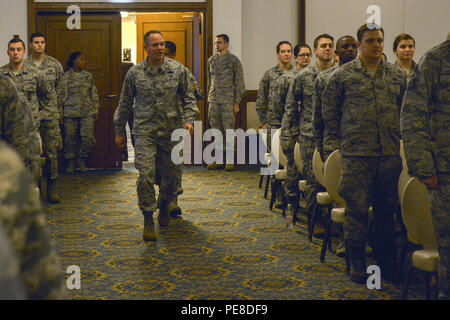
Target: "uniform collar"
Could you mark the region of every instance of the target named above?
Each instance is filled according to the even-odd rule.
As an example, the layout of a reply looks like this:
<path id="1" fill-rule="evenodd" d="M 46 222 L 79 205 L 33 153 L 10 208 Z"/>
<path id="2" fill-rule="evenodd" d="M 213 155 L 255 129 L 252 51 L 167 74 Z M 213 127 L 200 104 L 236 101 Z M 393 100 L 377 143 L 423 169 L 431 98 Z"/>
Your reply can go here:
<path id="1" fill-rule="evenodd" d="M 170 58 L 164 57 L 164 60 L 163 64 L 159 66 L 159 70 L 160 70 L 163 72 L 170 72 L 171 68 L 170 67 Z M 144 69 L 148 72 L 152 71 L 151 70 L 152 65 L 149 64 L 147 58 L 145 58 L 144 61 Z"/>

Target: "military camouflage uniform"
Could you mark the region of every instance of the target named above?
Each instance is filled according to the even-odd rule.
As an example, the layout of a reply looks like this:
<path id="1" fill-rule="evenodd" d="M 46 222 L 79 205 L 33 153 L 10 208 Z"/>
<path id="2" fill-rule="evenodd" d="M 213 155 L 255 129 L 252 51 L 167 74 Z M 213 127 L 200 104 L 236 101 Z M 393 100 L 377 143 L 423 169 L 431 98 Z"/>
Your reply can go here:
<path id="1" fill-rule="evenodd" d="M 428 189 L 434 226 L 437 238 L 440 257 L 439 273 L 442 278 L 447 272 L 447 290 L 450 289 L 450 162 L 450 132 L 449 128 L 450 118 L 450 39 L 428 51 L 423 57 L 419 64 L 418 71 L 410 82 L 404 101 L 401 116 L 401 121 L 403 141 L 409 174 L 421 179 L 437 176 L 439 189 Z"/>
<path id="2" fill-rule="evenodd" d="M 19 267 L 18 263 L 17 258 L 14 254 L 2 225 L 0 223 L 0 300 L 14 300 L 18 299 L 23 300 L 25 299 L 25 291 L 22 284 L 19 273 Z"/>
<path id="3" fill-rule="evenodd" d="M 315 146 L 321 155 L 322 161 L 326 160 L 324 156 L 323 149 L 323 134 L 324 126 L 322 116 L 322 95 L 325 88 L 327 82 L 331 75 L 336 69 L 338 66 L 320 72 L 317 76 L 314 84 L 313 99 L 313 114 L 312 118 L 313 126 L 313 135 L 315 143 Z"/>
<path id="4" fill-rule="evenodd" d="M 176 143 L 171 141 L 171 135 L 174 130 L 195 121 L 199 112 L 196 103 L 194 93 L 189 81 L 189 76 L 186 68 L 176 61 L 166 57 L 163 64 L 159 67 L 152 66 L 145 60 L 134 66 L 128 72 L 124 82 L 119 104 L 114 116 L 115 131 L 118 136 L 125 137 L 125 125 L 128 120 L 135 100 L 133 132 L 135 139 L 135 165 L 140 174 L 137 183 L 138 200 L 141 211 L 152 212 L 156 210 L 155 192 L 154 188 L 156 168 L 162 177 L 160 189 L 161 198 L 169 203 L 176 197 L 181 173 L 181 166 L 174 164 L 171 159 L 171 151 Z M 183 105 L 179 105 L 179 97 L 183 101 Z"/>
<path id="5" fill-rule="evenodd" d="M 413 77 L 417 74 L 418 70 L 418 66 L 413 60 L 412 63 L 412 69 L 411 71 L 407 71 L 400 67 L 400 66 L 398 63 L 398 61 L 395 61 L 394 65 L 395 65 L 403 72 L 404 72 L 407 78 L 407 83 L 409 83 Z"/>
<path id="6" fill-rule="evenodd" d="M 67 88 L 67 98 L 64 103 L 64 109 L 65 145 L 65 158 L 70 159 L 76 158 L 76 143 L 79 127 L 81 139 L 80 148 L 80 157 L 85 158 L 90 157 L 91 149 L 95 142 L 94 131 L 94 115 L 98 113 L 99 107 L 99 100 L 94 80 L 91 74 L 87 71 L 83 70 L 78 74 L 71 69 L 64 74 L 64 78 Z"/>
<path id="7" fill-rule="evenodd" d="M 394 260 L 394 215 L 398 202 L 397 188 L 399 175 L 402 169 L 402 163 L 399 155 L 400 135 L 399 113 L 406 84 L 406 76 L 394 65 L 381 62 L 373 78 L 363 65 L 360 58 L 356 59 L 336 69 L 329 79 L 322 97 L 322 112 L 324 124 L 324 150 L 326 158 L 333 150 L 339 149 L 342 156 L 342 168 L 338 191 L 346 203 L 346 217 L 344 225 L 344 238 L 350 247 L 364 248 L 365 243 L 368 239 L 368 209 L 372 204 L 375 229 L 375 250 L 377 254 L 377 263 L 383 269 L 392 271 L 392 264 Z M 389 263 L 389 267 L 385 263 Z"/>
<path id="8" fill-rule="evenodd" d="M 26 166 L 34 178 L 37 179 L 41 176 L 40 157 L 40 140 L 38 131 L 40 122 L 39 110 L 46 108 L 50 105 L 55 98 L 54 92 L 46 81 L 45 76 L 35 68 L 31 66 L 24 65 L 22 71 L 16 73 L 11 69 L 9 63 L 0 69 L 0 73 L 7 78 L 2 78 L 1 97 L 6 105 L 1 107 L 7 108 L 4 122 L 0 126 L 5 126 L 2 130 L 2 138 L 15 146 L 22 157 Z M 25 102 L 27 111 L 24 109 L 21 102 Z M 19 92 L 20 98 L 15 96 L 14 92 Z M 9 78 L 13 81 L 14 85 L 5 79 Z M 16 127 L 16 133 L 9 131 Z M 21 139 L 16 142 L 12 140 Z"/>
<path id="9" fill-rule="evenodd" d="M 320 190 L 320 186 L 315 177 L 312 170 L 312 160 L 315 147 L 313 136 L 313 127 L 312 123 L 313 107 L 313 96 L 314 82 L 320 70 L 315 63 L 310 65 L 297 74 L 293 81 L 288 93 L 286 107 L 286 114 L 283 121 L 286 121 L 285 127 L 290 131 L 291 137 L 300 136 L 300 149 L 302 161 L 302 166 L 301 170 L 307 181 L 307 185 L 305 190 L 308 212 L 311 209 L 315 201 L 317 192 Z"/>
<path id="10" fill-rule="evenodd" d="M 245 88 L 243 70 L 240 60 L 233 54 L 228 52 L 224 55 L 220 57 L 218 53 L 209 58 L 207 65 L 208 85 L 207 89 L 208 93 L 209 110 L 208 111 L 211 128 L 221 130 L 225 142 L 226 133 L 226 129 L 234 129 L 235 120 L 233 111 L 235 104 L 239 104 L 245 95 Z M 226 141 L 225 149 L 234 149 L 234 141 Z M 223 152 L 218 145 L 215 152 Z"/>
<path id="11" fill-rule="evenodd" d="M 45 216 L 41 211 L 39 197 L 36 191 L 36 186 L 29 175 L 25 170 L 17 154 L 4 144 L 0 142 L 0 188 L 0 225 L 3 225 L 6 234 L 14 253 L 18 260 L 21 278 L 26 290 L 27 299 L 54 299 L 65 298 L 64 280 L 64 276 L 60 268 L 59 259 L 50 239 L 50 235 L 45 223 Z"/>
<path id="12" fill-rule="evenodd" d="M 62 119 L 63 113 L 63 104 L 67 95 L 67 90 L 64 78 L 64 71 L 59 61 L 52 57 L 45 55 L 45 58 L 37 69 L 45 74 L 46 79 L 52 88 L 56 93 L 56 97 L 52 104 L 44 108 L 40 109 L 40 118 L 41 122 L 39 131 L 42 139 L 43 150 L 44 154 L 47 159 L 47 166 L 45 175 L 52 180 L 55 180 L 58 176 L 58 169 L 57 154 L 58 150 L 62 148 L 62 139 L 59 124 L 59 120 Z M 35 65 L 32 56 L 28 56 L 25 61 L 25 65 Z"/>
<path id="13" fill-rule="evenodd" d="M 265 119 L 268 127 L 267 136 L 267 141 L 268 149 L 270 150 L 272 137 L 271 133 L 271 129 L 282 128 L 282 123 L 285 113 L 286 99 L 290 85 L 298 71 L 294 68 L 287 72 L 285 72 L 277 77 L 271 85 L 269 97 L 269 104 L 268 109 L 269 115 L 263 113 L 263 119 Z M 285 131 L 282 130 L 280 136 L 280 145 L 287 159 L 287 166 L 286 164 L 287 176 L 285 182 L 285 192 L 289 202 L 292 202 L 297 195 L 298 191 L 298 172 L 294 158 L 294 145 L 291 138 L 285 135 Z"/>

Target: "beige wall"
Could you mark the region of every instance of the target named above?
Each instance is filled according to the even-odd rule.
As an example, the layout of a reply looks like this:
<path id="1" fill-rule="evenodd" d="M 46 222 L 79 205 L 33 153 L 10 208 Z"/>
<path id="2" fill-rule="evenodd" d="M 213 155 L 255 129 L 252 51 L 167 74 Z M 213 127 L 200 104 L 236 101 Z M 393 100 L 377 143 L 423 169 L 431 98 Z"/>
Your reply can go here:
<path id="1" fill-rule="evenodd" d="M 314 38 L 321 33 L 329 33 L 336 39 L 343 35 L 350 34 L 356 38 L 356 31 L 362 24 L 366 23 L 369 16 L 366 12 L 369 5 L 379 5 L 381 10 L 381 23 L 385 32 L 385 47 L 384 51 L 390 62 L 395 62 L 395 56 L 392 50 L 392 45 L 396 36 L 401 33 L 408 33 L 416 39 L 416 49 L 415 60 L 419 61 L 421 56 L 432 47 L 444 41 L 447 33 L 450 29 L 450 2 L 446 0 L 431 0 L 427 1 L 417 0 L 306 0 L 306 42 L 312 46 Z"/>

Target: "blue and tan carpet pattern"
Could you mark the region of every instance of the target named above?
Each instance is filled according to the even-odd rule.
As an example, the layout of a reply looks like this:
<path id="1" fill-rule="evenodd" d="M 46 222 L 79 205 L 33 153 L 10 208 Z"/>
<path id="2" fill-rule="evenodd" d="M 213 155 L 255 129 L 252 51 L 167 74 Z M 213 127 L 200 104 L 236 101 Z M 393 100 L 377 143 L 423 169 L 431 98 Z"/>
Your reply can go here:
<path id="1" fill-rule="evenodd" d="M 211 171 L 201 168 L 187 168 L 184 172 L 183 181 L 184 193 L 178 202 L 184 211 L 182 217 L 171 221 L 168 228 L 158 228 L 158 242 L 142 242 L 143 218 L 137 206 L 136 186 L 137 172 L 132 169 L 113 171 L 92 171 L 61 176 L 59 190 L 63 200 L 61 204 L 46 206 L 48 224 L 59 253 L 64 271 L 69 265 L 78 265 L 81 270 L 81 289 L 69 291 L 71 299 L 259 299 L 399 299 L 401 290 L 383 282 L 381 290 L 368 290 L 365 286 L 352 283 L 345 273 L 345 260 L 328 252 L 325 264 L 319 263 L 321 240 L 315 239 L 311 244 L 307 239 L 306 225 L 298 223 L 293 230 L 287 230 L 279 209 L 271 212 L 261 190 L 257 188 L 258 170 L 238 170 L 231 172 Z M 410 298 L 415 298 L 415 292 L 410 292 Z"/>

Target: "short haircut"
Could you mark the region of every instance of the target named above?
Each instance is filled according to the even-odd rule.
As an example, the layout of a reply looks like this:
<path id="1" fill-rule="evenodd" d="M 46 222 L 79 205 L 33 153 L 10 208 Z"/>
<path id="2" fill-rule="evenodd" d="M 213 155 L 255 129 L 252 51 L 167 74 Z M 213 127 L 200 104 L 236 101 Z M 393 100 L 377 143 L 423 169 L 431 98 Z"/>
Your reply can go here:
<path id="1" fill-rule="evenodd" d="M 144 39 L 144 43 L 147 44 L 147 40 L 148 40 L 150 35 L 153 34 L 160 34 L 162 37 L 163 35 L 160 31 L 156 30 L 151 30 L 149 31 L 146 33 L 145 32 Z"/>
<path id="2" fill-rule="evenodd" d="M 353 36 L 349 35 L 343 35 L 345 36 L 341 36 L 336 42 L 336 47 L 338 43 L 342 40 L 346 38 L 350 38 L 354 40 L 355 42 L 356 40 Z"/>
<path id="3" fill-rule="evenodd" d="M 299 54 L 302 48 L 306 48 L 309 49 L 309 52 L 312 53 L 312 51 L 310 47 L 310 46 L 305 43 L 299 43 L 301 44 L 297 44 L 294 49 L 294 55 L 296 58 Z"/>
<path id="4" fill-rule="evenodd" d="M 331 35 L 327 34 L 322 34 L 318 36 L 317 36 L 314 41 L 314 49 L 317 49 L 319 42 L 320 39 L 324 38 L 329 39 L 333 42 L 333 47 L 334 45 L 334 39 Z"/>
<path id="5" fill-rule="evenodd" d="M 169 53 L 174 55 L 176 54 L 176 50 L 177 48 L 175 43 L 171 41 L 165 41 L 165 47 L 169 49 Z"/>
<path id="6" fill-rule="evenodd" d="M 78 57 L 82 55 L 82 53 L 78 51 L 72 53 L 71 54 L 68 61 L 67 60 L 67 64 L 66 64 L 68 69 L 70 69 L 74 66 L 74 62 Z"/>
<path id="7" fill-rule="evenodd" d="M 368 32 L 368 31 L 379 30 L 382 32 L 384 38 L 384 31 L 382 27 L 376 24 L 371 24 L 365 23 L 367 24 L 364 24 L 358 29 L 357 34 L 357 38 L 358 42 L 361 42 L 364 35 L 364 34 Z M 370 29 L 369 27 L 368 25 L 370 25 Z"/>
<path id="8" fill-rule="evenodd" d="M 23 47 L 25 51 L 25 45 L 23 41 L 24 40 L 21 40 L 19 35 L 13 35 L 13 37 L 8 43 L 8 50 L 10 45 L 10 44 L 14 43 L 18 43 L 21 42 L 23 46 Z"/>
<path id="9" fill-rule="evenodd" d="M 217 38 L 223 38 L 226 43 L 229 43 L 229 36 L 225 34 L 220 34 L 215 37 Z"/>
<path id="10" fill-rule="evenodd" d="M 33 33 L 30 37 L 30 43 L 32 43 L 34 39 L 34 38 L 39 37 L 43 37 L 45 42 L 46 42 L 46 36 L 43 34 L 39 32 L 37 32 Z"/>
<path id="11" fill-rule="evenodd" d="M 395 52 L 397 49 L 399 43 L 403 40 L 412 40 L 415 48 L 415 41 L 413 37 L 408 34 L 399 34 L 395 39 L 393 45 L 393 51 Z"/>
<path id="12" fill-rule="evenodd" d="M 282 41 L 278 43 L 276 48 L 276 52 L 279 53 L 280 51 L 280 49 L 281 45 L 286 44 L 290 46 L 292 51 L 292 44 L 288 41 Z"/>

